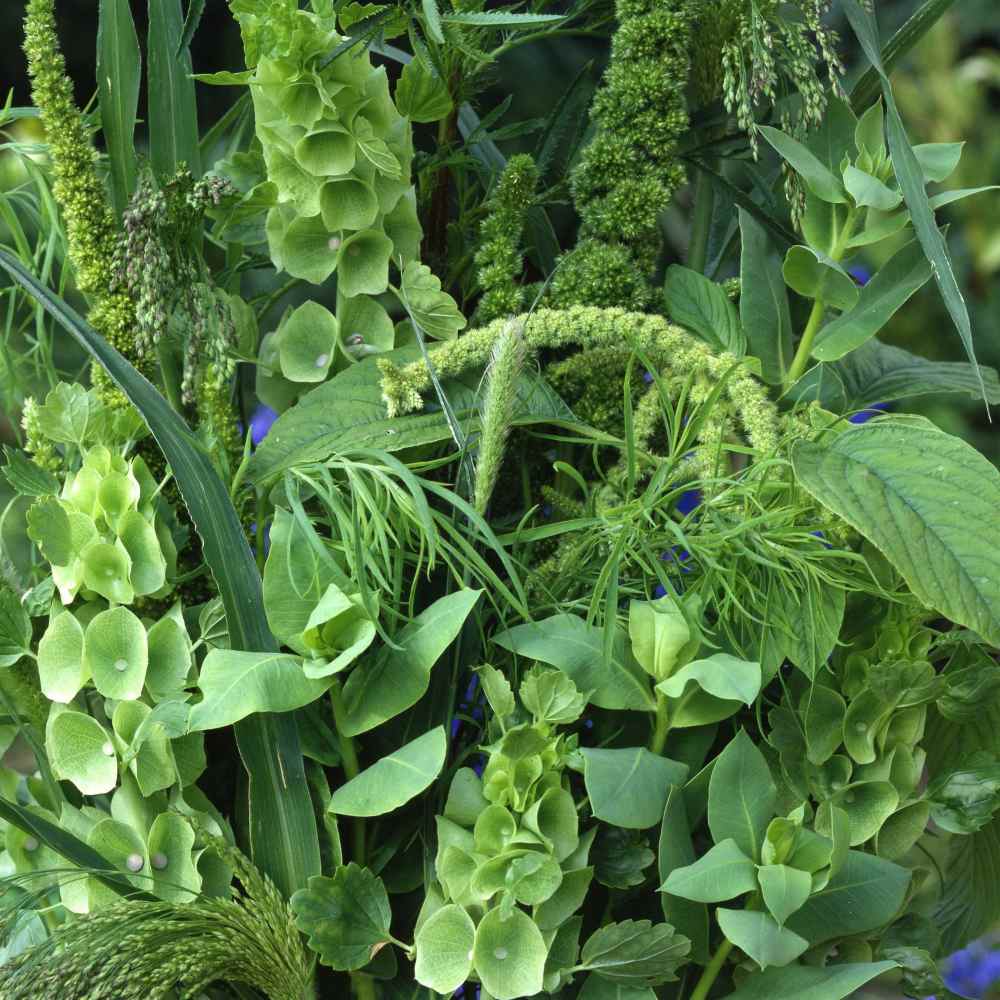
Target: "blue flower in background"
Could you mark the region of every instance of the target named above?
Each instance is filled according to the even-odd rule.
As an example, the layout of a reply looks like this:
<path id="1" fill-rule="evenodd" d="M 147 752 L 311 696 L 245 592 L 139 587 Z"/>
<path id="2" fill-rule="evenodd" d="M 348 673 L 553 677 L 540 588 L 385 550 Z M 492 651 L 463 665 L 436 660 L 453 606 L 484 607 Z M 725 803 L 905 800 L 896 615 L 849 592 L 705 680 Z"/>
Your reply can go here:
<path id="1" fill-rule="evenodd" d="M 700 490 L 696 489 L 692 489 L 684 492 L 677 502 L 676 507 L 677 512 L 683 516 L 686 516 L 698 507 L 702 501 L 702 494 Z"/>
<path id="2" fill-rule="evenodd" d="M 250 419 L 251 440 L 255 447 L 259 445 L 267 435 L 278 416 L 277 412 L 263 404 L 258 404 Z"/>
<path id="3" fill-rule="evenodd" d="M 947 988 L 960 996 L 976 1000 L 988 996 L 991 989 L 996 986 L 1000 986 L 1000 951 L 995 942 L 978 941 L 949 957 L 944 977 Z M 926 1000 L 936 1000 L 933 996 Z"/>
<path id="4" fill-rule="evenodd" d="M 847 268 L 847 273 L 854 279 L 856 283 L 862 286 L 866 285 L 871 279 L 872 275 L 870 271 L 865 267 L 861 265 L 853 265 Z"/>
<path id="5" fill-rule="evenodd" d="M 882 414 L 890 409 L 890 403 L 874 403 L 869 407 L 850 416 L 848 421 L 854 424 L 863 424 L 873 418 Z"/>

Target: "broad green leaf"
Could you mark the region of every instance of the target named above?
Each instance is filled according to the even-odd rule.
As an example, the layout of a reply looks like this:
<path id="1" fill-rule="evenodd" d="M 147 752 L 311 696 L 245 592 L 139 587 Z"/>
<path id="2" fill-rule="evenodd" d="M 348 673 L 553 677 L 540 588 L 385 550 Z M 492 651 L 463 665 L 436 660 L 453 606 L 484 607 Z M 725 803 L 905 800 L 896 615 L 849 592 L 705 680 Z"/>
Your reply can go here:
<path id="1" fill-rule="evenodd" d="M 47 560 L 55 566 L 67 566 L 79 553 L 71 519 L 71 509 L 65 503 L 48 495 L 37 500 L 29 507 L 26 516 L 26 534 L 39 548 Z M 78 513 L 74 518 L 78 521 L 87 517 Z"/>
<path id="2" fill-rule="evenodd" d="M 806 147 L 796 140 L 777 129 L 767 126 L 758 126 L 758 131 L 778 153 L 802 178 L 809 190 L 815 195 L 825 201 L 832 203 L 844 203 L 847 199 L 840 179 L 830 170 Z"/>
<path id="3" fill-rule="evenodd" d="M 821 361 L 833 361 L 856 349 L 878 333 L 904 304 L 930 279 L 932 269 L 918 241 L 913 241 L 897 252 L 861 290 L 855 306 L 823 327 L 818 334 L 812 352 L 813 357 Z"/>
<path id="4" fill-rule="evenodd" d="M 525 677 L 518 691 L 523 705 L 532 715 L 537 724 L 550 725 L 569 725 L 578 720 L 586 705 L 586 697 L 580 693 L 573 682 L 566 674 L 536 665 Z"/>
<path id="5" fill-rule="evenodd" d="M 200 672 L 199 687 L 204 699 L 192 707 L 189 722 L 189 732 L 195 732 L 221 728 L 235 723 L 255 713 L 288 712 L 306 705 L 322 696 L 330 686 L 330 679 L 310 679 L 303 674 L 301 660 L 293 655 L 269 652 L 249 652 L 227 649 L 212 649 L 206 656 Z"/>
<path id="6" fill-rule="evenodd" d="M 821 765 L 833 755 L 842 743 L 846 704 L 842 696 L 836 691 L 819 683 L 814 682 L 809 691 L 804 697 L 800 707 L 809 762 L 817 766 Z"/>
<path id="7" fill-rule="evenodd" d="M 921 169 L 925 182 L 943 182 L 957 169 L 965 143 L 961 142 L 945 143 L 947 142 L 920 144 L 912 147 L 913 154 Z"/>
<path id="8" fill-rule="evenodd" d="M 614 749 L 581 748 L 584 764 L 585 784 L 594 816 L 612 825 L 632 829 L 645 829 L 660 823 L 671 785 L 679 785 L 686 781 L 688 766 L 651 753 L 643 747 Z"/>
<path id="9" fill-rule="evenodd" d="M 476 929 L 470 917 L 463 908 L 455 904 L 447 904 L 436 911 L 419 929 L 415 938 L 416 951 L 414 977 L 418 983 L 438 993 L 451 993 L 465 982 L 472 970 L 472 958 Z"/>
<path id="10" fill-rule="evenodd" d="M 765 831 L 773 816 L 777 793 L 767 764 L 761 752 L 741 729 L 716 760 L 709 783 L 708 822 L 714 841 L 719 844 L 731 837 L 743 853 L 754 859 L 758 859 Z"/>
<path id="11" fill-rule="evenodd" d="M 153 890 L 160 898 L 173 902 L 190 902 L 198 895 L 202 886 L 202 879 L 192 857 L 192 851 L 195 841 L 195 833 L 189 821 L 178 813 L 164 812 L 154 819 L 147 838 L 147 845 Z"/>
<path id="12" fill-rule="evenodd" d="M 858 152 L 866 151 L 871 157 L 877 157 L 880 153 L 885 151 L 885 121 L 884 110 L 881 100 L 877 100 L 861 116 L 855 131 L 855 146 Z"/>
<path id="13" fill-rule="evenodd" d="M 580 966 L 606 979 L 635 986 L 654 986 L 677 979 L 674 971 L 686 961 L 690 948 L 688 939 L 675 933 L 673 927 L 665 923 L 653 924 L 647 920 L 627 920 L 604 925 L 590 936 L 581 950 Z"/>
<path id="14" fill-rule="evenodd" d="M 403 271 L 401 291 L 402 301 L 410 316 L 424 334 L 438 340 L 451 340 L 466 326 L 466 322 L 453 298 L 441 288 L 441 282 L 426 265 L 414 260 L 407 263 Z"/>
<path id="15" fill-rule="evenodd" d="M 83 658 L 85 671 L 91 676 L 98 691 L 107 698 L 118 700 L 133 700 L 139 698 L 143 690 L 148 664 L 148 649 L 146 631 L 142 623 L 127 607 L 117 607 L 98 613 L 85 629 Z"/>
<path id="16" fill-rule="evenodd" d="M 848 192 L 859 207 L 870 207 L 882 212 L 892 212 L 902 203 L 903 198 L 901 193 L 890 188 L 877 178 L 849 164 L 845 169 L 843 175 L 844 184 Z"/>
<path id="17" fill-rule="evenodd" d="M 629 605 L 629 636 L 633 656 L 646 673 L 659 681 L 669 677 L 675 670 L 679 660 L 685 660 L 695 653 L 701 639 L 699 634 L 692 635 L 692 629 L 680 605 L 669 594 L 652 601 L 631 601 Z"/>
<path id="18" fill-rule="evenodd" d="M 739 213 L 741 240 L 740 270 L 741 292 L 739 307 L 741 324 L 748 341 L 748 353 L 761 360 L 763 379 L 770 384 L 780 384 L 793 355 L 791 318 L 786 287 L 782 274 L 782 256 L 762 226 L 747 212 L 741 209 Z"/>
<path id="19" fill-rule="evenodd" d="M 59 482 L 53 474 L 29 459 L 25 453 L 5 445 L 3 449 L 7 463 L 0 471 L 15 492 L 22 496 L 38 497 L 54 495 L 59 489 Z"/>
<path id="20" fill-rule="evenodd" d="M 728 839 L 715 845 L 699 858 L 683 867 L 674 868 L 661 886 L 660 891 L 675 896 L 701 903 L 722 902 L 755 890 L 757 886 L 756 871 L 753 861 L 739 848 L 734 840 Z"/>
<path id="21" fill-rule="evenodd" d="M 830 880 L 824 888 L 814 893 L 801 909 L 788 918 L 787 926 L 813 944 L 845 936 L 859 935 L 888 923 L 896 916 L 905 898 L 911 875 L 908 870 L 873 855 L 857 851 L 849 851 L 844 866 Z"/>
<path id="22" fill-rule="evenodd" d="M 916 801 L 902 807 L 886 820 L 876 836 L 876 854 L 891 861 L 899 860 L 905 856 L 925 832 L 930 818 L 930 804 L 923 801 Z"/>
<path id="23" fill-rule="evenodd" d="M 351 970 L 363 968 L 389 939 L 391 912 L 387 894 L 382 881 L 369 870 L 354 863 L 337 868 L 333 878 L 317 876 L 309 878 L 308 887 L 292 894 L 290 904 L 297 928 L 308 937 L 310 947 L 324 964 L 338 970 Z"/>
<path id="24" fill-rule="evenodd" d="M 447 740 L 444 728 L 439 726 L 380 760 L 335 791 L 327 806 L 327 811 L 348 816 L 377 816 L 393 811 L 426 789 L 440 773 L 447 751 Z"/>
<path id="25" fill-rule="evenodd" d="M 809 942 L 787 928 L 780 926 L 770 914 L 760 911 L 738 910 L 720 908 L 716 910 L 717 920 L 727 939 L 737 946 L 756 962 L 761 969 L 787 966 L 809 948 Z"/>
<path id="26" fill-rule="evenodd" d="M 420 58 L 415 58 L 404 66 L 395 91 L 395 100 L 399 112 L 415 122 L 427 123 L 437 121 L 447 116 L 454 107 L 445 81 Z"/>
<path id="27" fill-rule="evenodd" d="M 782 271 L 785 282 L 796 292 L 806 298 L 823 301 L 833 307 L 842 310 L 852 309 L 859 300 L 859 288 L 841 266 L 825 255 L 809 247 L 793 246 L 787 252 Z"/>
<path id="28" fill-rule="evenodd" d="M 483 794 L 481 779 L 472 768 L 462 767 L 457 770 L 452 779 L 443 814 L 446 818 L 464 827 L 473 827 L 479 816 L 489 805 Z"/>
<path id="29" fill-rule="evenodd" d="M 513 692 L 509 682 L 500 670 L 488 664 L 484 664 L 476 669 L 489 704 L 495 715 L 502 719 L 514 712 L 516 706 Z"/>
<path id="30" fill-rule="evenodd" d="M 721 286 L 696 271 L 674 264 L 668 268 L 664 284 L 664 303 L 669 317 L 676 323 L 688 328 L 717 351 L 728 351 L 741 358 L 746 350 L 746 342 L 735 307 Z"/>
<path id="31" fill-rule="evenodd" d="M 854 963 L 836 964 L 825 967 L 798 965 L 772 969 L 762 973 L 749 976 L 736 992 L 727 995 L 723 1000 L 840 1000 L 853 995 L 858 989 L 878 976 L 895 968 L 897 964 L 891 960 L 874 963 Z"/>
<path id="32" fill-rule="evenodd" d="M 201 174 L 197 112 L 190 51 L 181 46 L 184 21 L 180 0 L 149 0 L 148 69 L 150 158 L 153 169 L 162 178 L 170 178 L 183 162 L 197 176 Z"/>
<path id="33" fill-rule="evenodd" d="M 672 873 L 695 862 L 695 853 L 682 788 L 675 786 L 669 792 L 661 826 L 658 848 L 658 873 L 661 883 L 665 882 Z M 693 961 L 704 964 L 709 960 L 709 924 L 707 908 L 704 904 L 666 893 L 661 885 L 660 898 L 665 919 L 680 933 L 684 934 L 691 942 L 691 956 Z"/>
<path id="34" fill-rule="evenodd" d="M 532 996 L 542 989 L 547 949 L 540 931 L 527 914 L 515 908 L 505 920 L 499 906 L 486 912 L 476 930 L 473 954 L 473 964 L 484 989 L 497 1000 L 514 1000 L 519 997 Z"/>
<path id="35" fill-rule="evenodd" d="M 888 74 L 881 58 L 875 14 L 854 0 L 844 0 L 844 12 L 866 55 L 879 75 L 886 106 L 888 145 L 895 173 L 911 216 L 918 239 L 931 264 L 946 307 L 957 329 L 970 363 L 977 368 L 970 321 L 966 305 L 956 279 L 945 240 L 937 225 L 926 193 L 923 172 L 909 141 L 894 98 Z M 986 393 L 980 379 L 980 392 Z"/>
<path id="36" fill-rule="evenodd" d="M 974 188 L 960 189 L 955 189 L 939 193 L 933 196 L 929 199 L 932 209 L 937 209 L 978 194 L 1000 189 L 999 185 L 989 185 Z"/>
<path id="37" fill-rule="evenodd" d="M 883 824 L 896 809 L 899 803 L 899 795 L 893 784 L 887 781 L 863 781 L 852 783 L 841 788 L 825 803 L 821 804 L 817 812 L 816 831 L 828 836 L 832 833 L 828 810 L 830 806 L 837 806 L 847 814 L 850 822 L 850 846 L 859 846 L 875 836 Z"/>
<path id="38" fill-rule="evenodd" d="M 581 692 L 590 692 L 590 702 L 599 708 L 653 711 L 655 705 L 644 677 L 640 672 L 629 669 L 624 662 L 624 640 L 615 642 L 613 658 L 605 658 L 603 629 L 586 623 L 582 618 L 569 614 L 558 614 L 540 621 L 517 626 L 492 637 L 496 644 L 520 656 L 550 664 L 565 672 Z"/>
<path id="39" fill-rule="evenodd" d="M 779 925 L 783 925 L 787 918 L 805 903 L 812 891 L 812 877 L 810 873 L 784 864 L 761 865 L 758 871 L 757 876 L 763 900 L 767 908 Z"/>
<path id="40" fill-rule="evenodd" d="M 373 660 L 350 674 L 343 690 L 345 713 L 342 725 L 343 735 L 355 736 L 372 729 L 416 704 L 428 689 L 432 668 L 458 634 L 483 591 L 466 588 L 439 599 L 404 627 L 392 638 L 398 649 L 385 645 Z"/>
<path id="41" fill-rule="evenodd" d="M 85 795 L 96 795 L 109 792 L 117 785 L 118 771 L 114 748 L 109 735 L 95 718 L 76 711 L 51 712 L 46 727 L 45 746 L 53 772 L 60 778 L 70 781 Z"/>
<path id="42" fill-rule="evenodd" d="M 101 0 L 99 7 L 96 74 L 103 132 L 108 151 L 115 214 L 120 216 L 135 188 L 137 172 L 137 165 L 134 138 L 141 74 L 141 59 L 134 21 L 128 0 Z"/>
<path id="43" fill-rule="evenodd" d="M 942 933 L 942 950 L 948 952 L 963 947 L 993 927 L 1000 916 L 1000 884 L 994 875 L 1000 862 L 1000 817 L 995 817 L 987 826 L 972 835 L 951 837 L 946 856 L 948 877 L 944 881 L 940 897 L 935 906 L 932 918 Z"/>
<path id="44" fill-rule="evenodd" d="M 0 584 L 0 668 L 13 666 L 26 652 L 30 652 L 32 633 L 31 620 L 15 593 L 4 584 Z M 63 701 L 73 697 L 75 691 L 67 698 L 54 698 L 47 694 L 50 699 Z M 51 622 L 46 634 L 53 628 Z M 39 663 L 40 674 L 42 669 Z M 42 655 L 40 647 L 39 656 Z"/>
<path id="45" fill-rule="evenodd" d="M 11 255 L 0 249 L 0 265 L 102 365 L 148 423 L 169 464 L 189 512 L 201 538 L 204 558 L 216 581 L 226 612 L 230 639 L 234 648 L 276 649 L 276 642 L 267 627 L 261 600 L 260 579 L 241 524 L 230 501 L 228 487 L 221 482 L 212 461 L 184 423 L 161 395 L 63 301 L 56 298 Z M 308 875 L 319 870 L 319 846 L 294 719 L 268 716 L 238 724 L 235 735 L 250 778 L 250 832 L 252 857 L 286 894 L 304 882 Z"/>
<path id="46" fill-rule="evenodd" d="M 657 685 L 657 690 L 672 699 L 682 698 L 689 684 L 694 683 L 705 692 L 718 698 L 743 702 L 747 705 L 752 705 L 761 687 L 761 664 L 739 659 L 725 653 L 717 653 L 706 658 L 693 661 Z"/>
<path id="47" fill-rule="evenodd" d="M 907 421 L 877 421 L 841 434 L 828 445 L 803 441 L 794 445 L 792 462 L 797 480 L 817 499 L 851 524 L 881 550 L 906 580 L 914 594 L 927 605 L 978 632 L 995 644 L 1000 643 L 1000 527 L 994 514 L 1000 505 L 1000 475 L 990 462 L 965 443 L 939 431 L 928 423 Z M 968 531 L 969 524 L 977 525 L 975 534 Z"/>

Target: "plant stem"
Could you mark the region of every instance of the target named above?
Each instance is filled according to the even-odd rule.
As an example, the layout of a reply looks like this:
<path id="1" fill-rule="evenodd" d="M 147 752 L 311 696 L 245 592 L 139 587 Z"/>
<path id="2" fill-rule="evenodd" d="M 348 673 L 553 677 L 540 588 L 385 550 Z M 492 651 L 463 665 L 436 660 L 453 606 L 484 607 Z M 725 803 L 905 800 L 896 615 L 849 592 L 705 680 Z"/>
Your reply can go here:
<path id="1" fill-rule="evenodd" d="M 704 171 L 699 171 L 695 183 L 694 210 L 688 253 L 687 267 L 703 274 L 707 263 L 707 254 L 714 204 L 714 189 L 708 176 Z"/>
<path id="2" fill-rule="evenodd" d="M 658 755 L 662 755 L 670 728 L 670 723 L 668 715 L 668 699 L 657 691 L 656 715 L 654 728 L 651 737 L 649 747 L 650 752 Z"/>
<path id="3" fill-rule="evenodd" d="M 358 775 L 360 768 L 355 744 L 353 738 L 345 735 L 343 729 L 343 722 L 345 711 L 340 685 L 338 681 L 331 687 L 329 692 L 345 777 L 349 781 Z M 359 865 L 365 865 L 365 822 L 363 818 L 355 818 L 352 822 L 352 859 Z"/>
<path id="4" fill-rule="evenodd" d="M 710 990 L 719 974 L 733 946 L 729 940 L 724 940 L 715 953 L 709 963 L 705 968 L 689 999 L 690 1000 L 706 1000 Z"/>
<path id="5" fill-rule="evenodd" d="M 350 977 L 353 991 L 358 1000 L 377 1000 L 377 997 L 372 977 L 366 974 L 358 972 L 353 972 Z"/>
<path id="6" fill-rule="evenodd" d="M 821 297 L 815 300 L 804 331 L 791 364 L 786 375 L 786 385 L 791 387 L 801 376 L 807 366 L 815 336 L 819 329 L 825 312 L 825 302 Z"/>

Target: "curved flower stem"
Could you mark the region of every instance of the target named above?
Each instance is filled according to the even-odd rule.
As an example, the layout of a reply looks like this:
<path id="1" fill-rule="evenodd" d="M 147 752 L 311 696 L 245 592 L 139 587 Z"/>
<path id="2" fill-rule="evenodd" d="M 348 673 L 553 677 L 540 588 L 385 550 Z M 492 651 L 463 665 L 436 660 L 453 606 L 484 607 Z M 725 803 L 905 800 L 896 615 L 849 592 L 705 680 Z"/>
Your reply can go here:
<path id="1" fill-rule="evenodd" d="M 704 970 L 689 999 L 690 1000 L 706 1000 L 710 990 L 719 974 L 733 946 L 732 942 L 726 939 L 721 944 Z"/>

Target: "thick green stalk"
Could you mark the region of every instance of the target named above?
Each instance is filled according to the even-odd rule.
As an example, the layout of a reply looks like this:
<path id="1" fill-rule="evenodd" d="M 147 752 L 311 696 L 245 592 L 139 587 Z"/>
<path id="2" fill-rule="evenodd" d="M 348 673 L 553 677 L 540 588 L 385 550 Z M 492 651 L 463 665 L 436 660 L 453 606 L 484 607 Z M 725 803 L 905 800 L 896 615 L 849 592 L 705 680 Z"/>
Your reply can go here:
<path id="1" fill-rule="evenodd" d="M 734 945 L 728 939 L 723 941 L 704 970 L 689 999 L 690 1000 L 706 1000 L 713 985 L 723 967 L 728 956 Z"/>
<path id="2" fill-rule="evenodd" d="M 650 752 L 659 755 L 663 753 L 670 728 L 668 699 L 663 695 L 657 692 L 656 714 L 654 727 L 649 744 Z"/>
<path id="3" fill-rule="evenodd" d="M 687 267 L 700 273 L 704 273 L 707 263 L 707 254 L 714 204 L 714 189 L 710 176 L 704 171 L 699 170 L 695 183 L 694 209 L 688 253 Z"/>
<path id="4" fill-rule="evenodd" d="M 329 693 L 341 755 L 341 762 L 346 779 L 350 781 L 360 773 L 360 766 L 355 743 L 352 737 L 345 736 L 342 721 L 345 715 L 345 710 L 340 683 L 336 682 L 330 689 Z M 352 859 L 359 865 L 364 865 L 366 856 L 365 833 L 365 822 L 363 818 L 355 818 L 352 823 Z"/>

